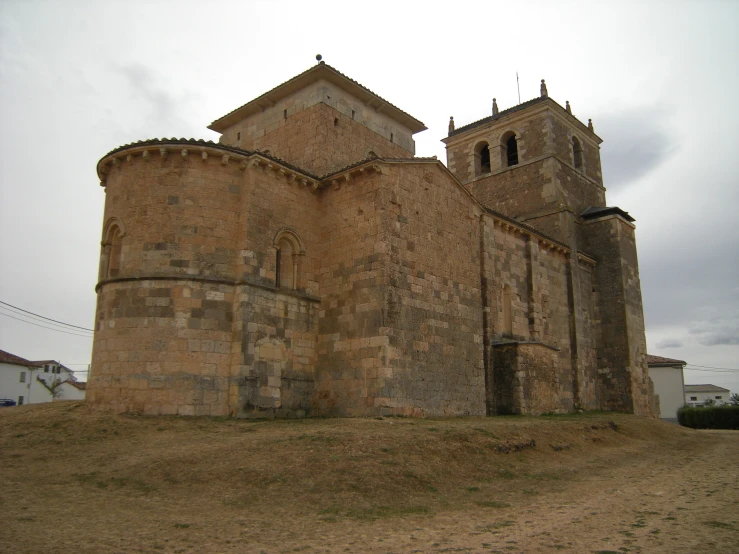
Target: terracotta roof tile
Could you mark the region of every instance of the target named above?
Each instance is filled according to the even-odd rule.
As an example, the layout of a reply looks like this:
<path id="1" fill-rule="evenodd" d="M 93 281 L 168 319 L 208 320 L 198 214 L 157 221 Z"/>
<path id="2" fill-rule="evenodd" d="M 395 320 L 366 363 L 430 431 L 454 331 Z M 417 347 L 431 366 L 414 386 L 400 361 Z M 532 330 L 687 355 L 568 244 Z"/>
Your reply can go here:
<path id="1" fill-rule="evenodd" d="M 675 365 L 677 364 L 686 365 L 685 361 L 647 354 L 646 357 L 647 364 L 651 365 L 654 364 L 660 364 Z"/>
<path id="2" fill-rule="evenodd" d="M 701 385 L 685 385 L 683 390 L 687 393 L 692 392 L 729 392 L 729 390 L 715 385 L 709 384 L 703 384 Z"/>
<path id="3" fill-rule="evenodd" d="M 41 367 L 35 362 L 33 362 L 10 353 L 2 350 L 0 350 L 0 363 L 4 363 L 23 366 L 26 367 Z"/>
<path id="4" fill-rule="evenodd" d="M 259 154 L 259 155 L 277 162 L 286 167 L 313 179 L 319 180 L 320 177 L 308 171 L 286 161 L 259 150 L 244 150 L 239 148 L 201 139 L 185 138 L 176 138 L 158 138 L 142 140 L 120 146 L 110 151 L 101 158 L 101 161 L 110 156 L 128 149 L 147 146 L 159 146 L 174 145 L 215 148 L 227 152 L 231 152 L 243 155 L 247 155 Z"/>
<path id="5" fill-rule="evenodd" d="M 609 215 L 619 215 L 631 223 L 636 220 L 627 212 L 616 206 L 610 207 L 600 207 L 588 206 L 580 215 L 584 220 L 593 219 Z"/>
<path id="6" fill-rule="evenodd" d="M 332 73 L 337 76 L 357 87 L 366 93 L 373 96 L 406 118 L 413 133 L 427 129 L 424 124 L 406 112 L 389 102 L 372 91 L 326 63 L 322 61 L 320 63 L 313 66 L 305 71 L 278 85 L 267 92 L 229 112 L 211 123 L 208 128 L 215 130 L 219 125 L 232 115 L 250 105 L 277 92 L 278 93 L 288 85 L 296 81 L 303 79 L 311 73 L 324 73 L 329 72 L 328 75 Z"/>
<path id="7" fill-rule="evenodd" d="M 458 128 L 447 135 L 450 137 L 485 124 L 521 110 L 546 100 L 549 97 L 537 97 L 502 111 L 497 114 L 486 117 Z"/>

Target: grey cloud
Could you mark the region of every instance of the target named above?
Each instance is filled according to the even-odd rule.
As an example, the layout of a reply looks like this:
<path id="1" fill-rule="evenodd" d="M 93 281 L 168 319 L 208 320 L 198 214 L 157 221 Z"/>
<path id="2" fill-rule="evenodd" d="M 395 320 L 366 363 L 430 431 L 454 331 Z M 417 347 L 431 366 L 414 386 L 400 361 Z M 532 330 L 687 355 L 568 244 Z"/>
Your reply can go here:
<path id="1" fill-rule="evenodd" d="M 125 65 L 120 65 L 114 68 L 125 78 L 130 88 L 134 100 L 139 102 L 144 106 L 140 113 L 143 120 L 140 126 L 142 130 L 147 136 L 142 138 L 150 138 L 152 132 L 161 136 L 190 134 L 194 131 L 192 122 L 183 115 L 192 113 L 191 106 L 198 100 L 195 95 L 185 92 L 174 93 L 158 73 L 140 63 L 130 63 Z"/>
<path id="2" fill-rule="evenodd" d="M 657 343 L 657 348 L 663 349 L 674 348 L 678 348 L 683 346 L 683 343 L 681 341 L 674 339 L 665 339 Z"/>
<path id="3" fill-rule="evenodd" d="M 597 120 L 597 133 L 606 138 L 601 151 L 603 171 L 606 180 L 605 185 L 610 191 L 635 181 L 663 163 L 677 150 L 678 146 L 665 128 L 666 113 L 659 109 L 639 108 L 637 109 L 616 111 L 603 116 Z"/>
<path id="4" fill-rule="evenodd" d="M 739 313 L 721 315 L 701 321 L 694 321 L 687 332 L 696 337 L 697 342 L 704 346 L 727 345 L 739 345 Z"/>

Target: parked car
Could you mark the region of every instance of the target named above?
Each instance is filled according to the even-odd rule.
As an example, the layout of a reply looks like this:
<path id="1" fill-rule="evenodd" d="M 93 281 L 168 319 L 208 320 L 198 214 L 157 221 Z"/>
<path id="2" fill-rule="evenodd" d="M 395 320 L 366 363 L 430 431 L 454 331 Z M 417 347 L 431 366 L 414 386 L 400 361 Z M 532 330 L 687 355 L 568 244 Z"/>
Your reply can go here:
<path id="1" fill-rule="evenodd" d="M 0 399 L 0 407 L 7 407 L 14 406 L 16 405 L 16 401 L 11 399 Z"/>

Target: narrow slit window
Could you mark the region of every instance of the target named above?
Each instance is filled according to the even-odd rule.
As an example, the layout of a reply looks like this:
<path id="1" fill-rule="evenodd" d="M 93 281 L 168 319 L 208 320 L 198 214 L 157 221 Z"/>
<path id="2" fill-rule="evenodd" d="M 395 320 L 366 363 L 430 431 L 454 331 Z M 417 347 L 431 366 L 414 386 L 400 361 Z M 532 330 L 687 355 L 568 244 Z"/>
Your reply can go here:
<path id="1" fill-rule="evenodd" d="M 502 330 L 504 335 L 512 335 L 513 327 L 512 300 L 512 294 L 510 286 L 506 285 L 504 286 L 502 298 Z"/>
<path id="2" fill-rule="evenodd" d="M 515 135 L 511 135 L 506 142 L 507 167 L 518 165 L 519 161 L 518 155 L 517 142 Z"/>
<path id="3" fill-rule="evenodd" d="M 583 160 L 583 156 L 582 147 L 579 141 L 575 136 L 572 140 L 573 144 L 573 155 L 574 167 L 578 169 L 582 168 Z"/>
<path id="4" fill-rule="evenodd" d="M 294 289 L 295 277 L 295 250 L 292 243 L 288 240 L 283 238 L 278 244 L 276 267 L 276 285 L 281 288 Z"/>
<path id="5" fill-rule="evenodd" d="M 284 109 L 283 112 L 283 119 L 287 119 L 287 109 Z"/>

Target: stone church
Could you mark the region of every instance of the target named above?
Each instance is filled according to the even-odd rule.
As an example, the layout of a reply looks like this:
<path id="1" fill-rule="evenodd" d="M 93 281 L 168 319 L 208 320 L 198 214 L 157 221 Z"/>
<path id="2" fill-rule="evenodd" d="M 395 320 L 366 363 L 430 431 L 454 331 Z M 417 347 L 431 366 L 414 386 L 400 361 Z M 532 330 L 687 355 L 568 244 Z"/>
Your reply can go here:
<path id="1" fill-rule="evenodd" d="M 540 97 L 501 111 L 495 102 L 485 118 L 456 128 L 452 118 L 446 139 L 447 161 L 415 157 L 414 134 L 426 129 L 422 122 L 323 62 L 214 121 L 209 128 L 222 134 L 218 143 L 187 139 L 151 139 L 119 147 L 103 157 L 96 168 L 106 195 L 92 364 L 87 399 L 94 408 L 137 413 L 253 417 L 354 416 L 389 415 L 442 416 L 560 412 L 594 409 L 652 414 L 634 222 L 626 211 L 606 205 L 599 153 L 600 139 L 592 128 L 549 97 L 543 80 Z"/>

